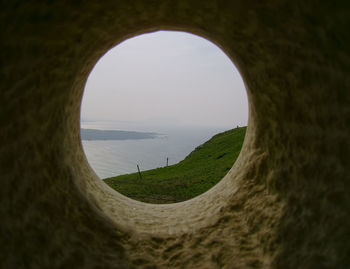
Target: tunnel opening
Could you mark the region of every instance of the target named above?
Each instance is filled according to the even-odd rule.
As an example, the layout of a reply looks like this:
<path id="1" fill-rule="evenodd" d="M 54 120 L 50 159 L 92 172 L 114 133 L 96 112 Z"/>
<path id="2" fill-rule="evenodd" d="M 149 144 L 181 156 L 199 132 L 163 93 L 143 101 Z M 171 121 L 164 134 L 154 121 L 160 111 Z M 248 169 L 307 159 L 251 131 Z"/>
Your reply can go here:
<path id="1" fill-rule="evenodd" d="M 203 193 L 219 182 L 228 172 L 239 155 L 244 139 L 248 117 L 248 105 L 244 83 L 236 67 L 221 49 L 206 39 L 186 32 L 174 31 L 158 31 L 133 37 L 122 42 L 111 49 L 101 57 L 92 70 L 86 83 L 81 107 L 81 135 L 84 151 L 90 164 L 100 178 L 112 188 L 122 194 L 139 201 L 159 204 L 185 201 Z"/>

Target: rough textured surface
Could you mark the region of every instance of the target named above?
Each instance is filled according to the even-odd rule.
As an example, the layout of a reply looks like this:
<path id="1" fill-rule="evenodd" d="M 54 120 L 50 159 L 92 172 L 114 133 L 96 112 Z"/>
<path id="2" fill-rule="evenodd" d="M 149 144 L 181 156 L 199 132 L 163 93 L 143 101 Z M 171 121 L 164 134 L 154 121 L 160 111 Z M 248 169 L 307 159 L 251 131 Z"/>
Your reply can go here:
<path id="1" fill-rule="evenodd" d="M 284 268 L 350 268 L 350 255 L 349 137 L 350 133 L 350 64 L 349 1 L 286 1 L 156 0 L 106 1 L 3 1 L 0 14 L 1 31 L 0 154 L 1 187 L 0 192 L 0 268 Z M 195 33 L 211 40 L 220 46 L 237 65 L 246 83 L 250 106 L 250 120 L 244 147 L 238 160 L 227 176 L 210 191 L 192 200 L 172 205 L 152 205 L 133 201 L 115 192 L 102 183 L 87 164 L 79 138 L 79 110 L 85 81 L 94 64 L 106 51 L 128 37 L 160 29 L 176 29 Z"/>

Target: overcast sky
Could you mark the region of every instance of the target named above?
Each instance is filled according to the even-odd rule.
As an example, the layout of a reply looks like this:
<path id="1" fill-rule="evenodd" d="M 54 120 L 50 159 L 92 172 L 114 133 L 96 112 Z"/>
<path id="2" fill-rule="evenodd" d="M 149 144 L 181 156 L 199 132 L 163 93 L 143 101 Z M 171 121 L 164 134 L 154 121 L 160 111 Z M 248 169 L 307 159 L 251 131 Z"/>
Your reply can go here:
<path id="1" fill-rule="evenodd" d="M 240 75 L 230 60 L 217 46 L 203 38 L 191 34 L 180 32 L 161 31 L 153 33 L 141 35 L 127 40 L 107 52 L 97 63 L 91 72 L 85 88 L 82 105 L 81 115 L 82 121 L 117 121 L 140 122 L 144 124 L 161 125 L 232 128 L 238 125 L 247 125 L 248 111 L 247 97 L 244 85 Z"/>

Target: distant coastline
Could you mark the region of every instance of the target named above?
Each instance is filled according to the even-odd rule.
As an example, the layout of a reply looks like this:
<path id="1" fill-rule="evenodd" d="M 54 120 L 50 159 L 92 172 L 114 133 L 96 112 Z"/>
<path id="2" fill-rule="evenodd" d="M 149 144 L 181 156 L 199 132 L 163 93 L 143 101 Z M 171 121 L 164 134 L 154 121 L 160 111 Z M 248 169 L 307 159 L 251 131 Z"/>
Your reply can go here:
<path id="1" fill-rule="evenodd" d="M 82 140 L 127 140 L 148 139 L 152 139 L 157 138 L 160 134 L 152 132 L 143 132 L 129 131 L 113 130 L 109 130 L 87 129 L 83 129 L 83 127 L 80 131 Z"/>

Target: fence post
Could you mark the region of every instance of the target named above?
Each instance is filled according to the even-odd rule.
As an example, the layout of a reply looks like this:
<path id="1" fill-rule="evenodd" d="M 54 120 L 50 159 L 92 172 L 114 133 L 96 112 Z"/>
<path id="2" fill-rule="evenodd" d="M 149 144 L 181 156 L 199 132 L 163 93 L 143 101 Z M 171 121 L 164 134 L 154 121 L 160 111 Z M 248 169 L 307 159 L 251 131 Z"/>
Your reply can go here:
<path id="1" fill-rule="evenodd" d="M 139 174 L 139 178 L 142 179 L 142 177 L 139 167 L 138 163 L 137 165 L 138 173 Z"/>

